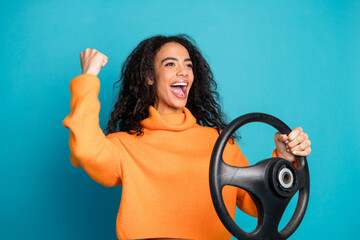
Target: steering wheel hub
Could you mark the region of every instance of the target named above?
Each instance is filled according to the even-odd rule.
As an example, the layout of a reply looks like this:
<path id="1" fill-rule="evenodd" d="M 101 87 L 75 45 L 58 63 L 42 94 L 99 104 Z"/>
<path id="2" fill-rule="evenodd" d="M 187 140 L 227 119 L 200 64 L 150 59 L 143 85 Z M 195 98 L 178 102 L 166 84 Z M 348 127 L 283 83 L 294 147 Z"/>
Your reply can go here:
<path id="1" fill-rule="evenodd" d="M 271 178 L 269 180 L 273 190 L 278 194 L 283 197 L 289 197 L 293 195 L 295 193 L 292 191 L 296 190 L 297 182 L 296 170 L 293 164 L 287 161 L 280 158 L 279 157 L 274 166 L 271 174 Z"/>

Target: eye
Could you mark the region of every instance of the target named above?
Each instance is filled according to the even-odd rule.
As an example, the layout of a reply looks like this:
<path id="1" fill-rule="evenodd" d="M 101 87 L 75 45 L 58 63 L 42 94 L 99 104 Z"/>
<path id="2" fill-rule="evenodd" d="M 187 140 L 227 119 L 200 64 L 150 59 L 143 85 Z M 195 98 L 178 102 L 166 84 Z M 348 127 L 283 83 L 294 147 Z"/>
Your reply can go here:
<path id="1" fill-rule="evenodd" d="M 174 63 L 172 62 L 168 62 L 170 63 L 166 63 L 165 66 L 174 66 Z"/>
<path id="2" fill-rule="evenodd" d="M 192 68 L 193 68 L 193 65 L 191 64 L 187 64 L 187 67 Z"/>

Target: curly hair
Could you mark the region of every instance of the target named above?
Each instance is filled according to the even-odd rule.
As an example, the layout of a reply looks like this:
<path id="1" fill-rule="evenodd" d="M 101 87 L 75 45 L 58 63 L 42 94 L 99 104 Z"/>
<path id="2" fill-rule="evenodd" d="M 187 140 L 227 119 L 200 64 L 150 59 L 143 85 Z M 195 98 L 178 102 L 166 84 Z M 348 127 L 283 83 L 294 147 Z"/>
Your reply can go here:
<path id="1" fill-rule="evenodd" d="M 194 40 L 189 36 L 185 34 L 178 34 L 180 35 L 170 36 L 157 35 L 144 40 L 133 50 L 122 65 L 120 80 L 114 83 L 114 89 L 119 83 L 119 93 L 118 98 L 105 131 L 111 133 L 118 131 L 125 131 L 131 134 L 144 135 L 143 128 L 140 122 L 149 116 L 148 109 L 150 105 L 154 105 L 156 90 L 156 82 L 154 66 L 154 60 L 157 53 L 164 44 L 171 42 L 175 42 L 184 46 L 187 50 L 192 61 L 193 65 L 194 82 L 190 90 L 186 106 L 195 117 L 199 125 L 217 128 L 218 134 L 226 125 L 226 115 L 221 111 L 221 107 L 219 103 L 219 95 L 217 91 L 217 85 L 209 65 L 198 49 Z M 150 78 L 155 79 L 155 84 L 149 85 L 147 79 Z"/>

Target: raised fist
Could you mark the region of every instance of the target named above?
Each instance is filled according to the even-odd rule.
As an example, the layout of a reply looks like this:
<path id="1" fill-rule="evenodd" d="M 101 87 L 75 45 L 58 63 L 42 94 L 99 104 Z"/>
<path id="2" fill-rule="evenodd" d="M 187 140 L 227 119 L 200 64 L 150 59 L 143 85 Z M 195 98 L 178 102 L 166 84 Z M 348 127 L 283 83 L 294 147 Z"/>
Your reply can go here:
<path id="1" fill-rule="evenodd" d="M 101 67 L 103 67 L 107 64 L 108 60 L 108 57 L 95 49 L 92 49 L 86 48 L 85 51 L 80 53 L 80 59 L 82 70 L 82 74 L 91 74 L 96 76 L 99 74 Z"/>

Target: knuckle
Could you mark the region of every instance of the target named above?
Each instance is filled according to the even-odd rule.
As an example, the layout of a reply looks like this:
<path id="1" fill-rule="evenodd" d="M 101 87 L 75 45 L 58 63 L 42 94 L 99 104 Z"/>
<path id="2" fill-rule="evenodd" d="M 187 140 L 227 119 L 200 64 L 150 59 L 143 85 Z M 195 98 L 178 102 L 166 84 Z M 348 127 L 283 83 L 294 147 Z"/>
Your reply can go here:
<path id="1" fill-rule="evenodd" d="M 289 137 L 290 141 L 292 141 L 296 139 L 296 138 L 299 134 L 298 130 L 296 129 L 295 129 L 290 133 Z"/>
<path id="2" fill-rule="evenodd" d="M 294 137 L 293 132 L 290 134 L 289 134 L 288 138 L 290 142 L 294 140 Z"/>
<path id="3" fill-rule="evenodd" d="M 300 143 L 296 141 L 293 141 L 289 143 L 289 146 L 291 147 L 295 147 Z"/>

